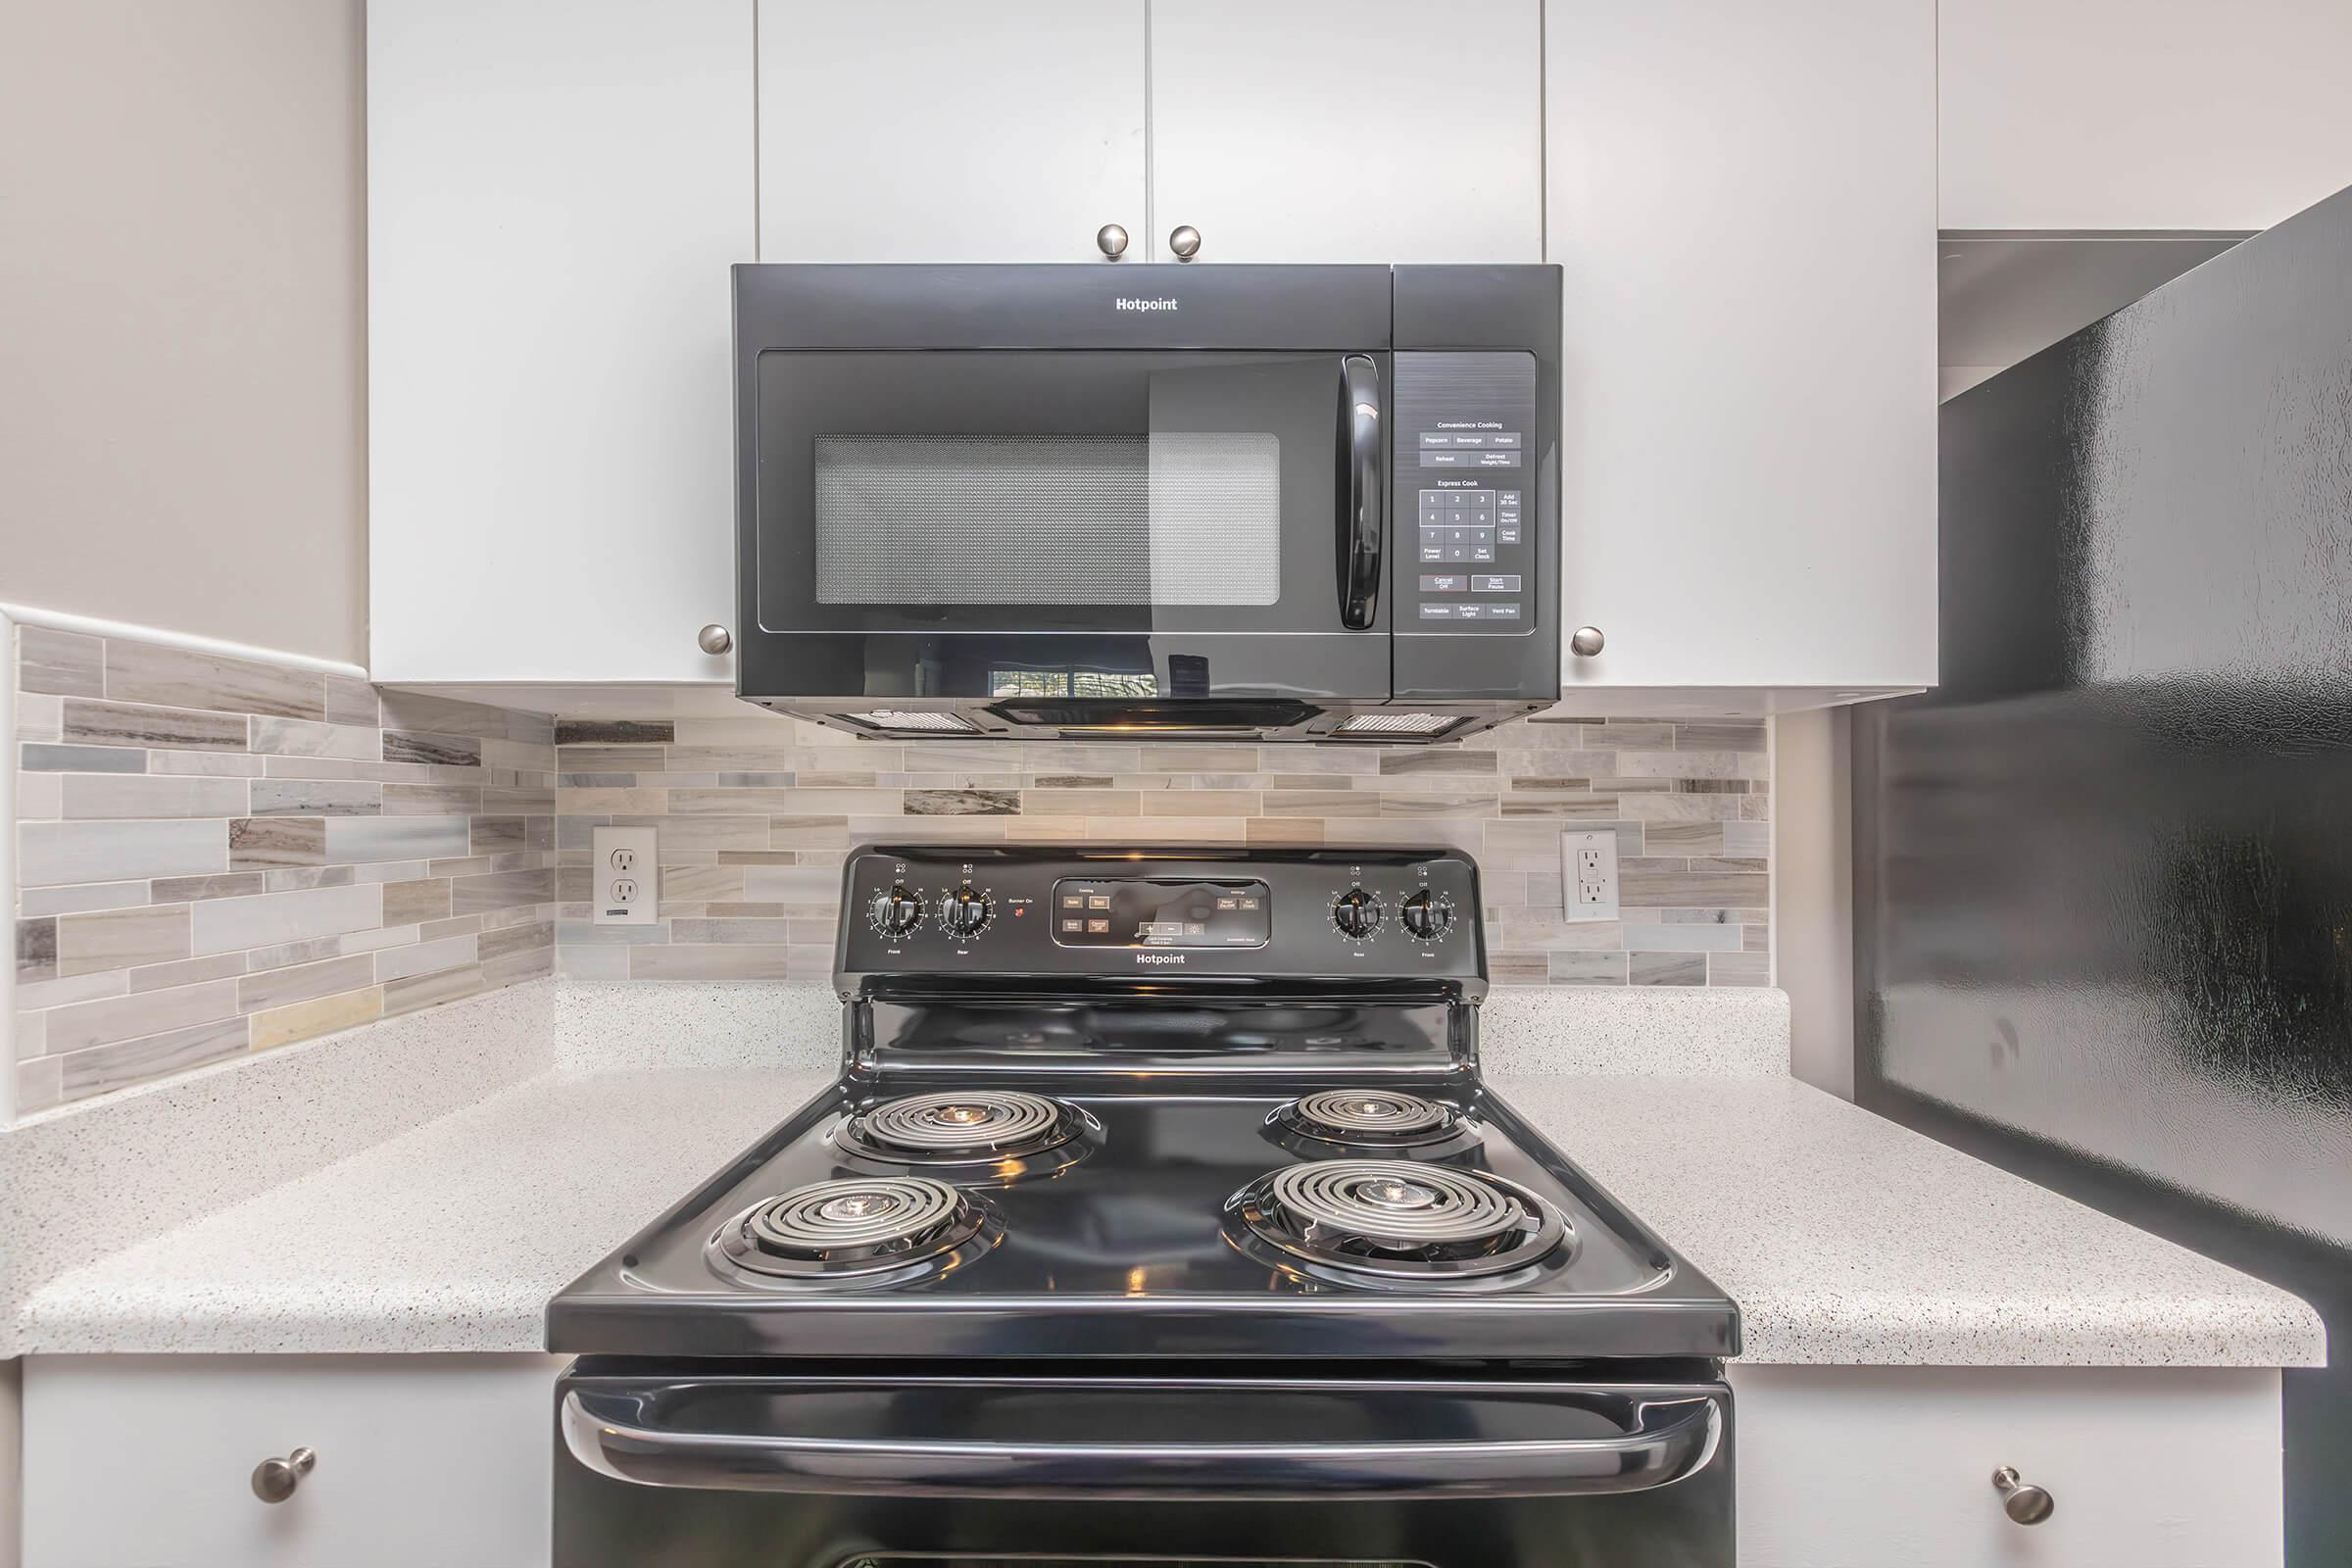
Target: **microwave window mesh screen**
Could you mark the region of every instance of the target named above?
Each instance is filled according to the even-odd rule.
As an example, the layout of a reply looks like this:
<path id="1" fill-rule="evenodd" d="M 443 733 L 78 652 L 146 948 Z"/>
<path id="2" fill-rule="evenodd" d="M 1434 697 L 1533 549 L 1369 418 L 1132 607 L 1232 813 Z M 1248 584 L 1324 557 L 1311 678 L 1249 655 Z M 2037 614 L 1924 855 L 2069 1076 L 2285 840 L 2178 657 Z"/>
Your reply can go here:
<path id="1" fill-rule="evenodd" d="M 814 438 L 814 525 L 817 603 L 840 605 L 1271 606 L 1280 598 L 1280 440 L 1269 432 L 1187 432 L 1135 435 L 1004 436 L 821 435 Z"/>

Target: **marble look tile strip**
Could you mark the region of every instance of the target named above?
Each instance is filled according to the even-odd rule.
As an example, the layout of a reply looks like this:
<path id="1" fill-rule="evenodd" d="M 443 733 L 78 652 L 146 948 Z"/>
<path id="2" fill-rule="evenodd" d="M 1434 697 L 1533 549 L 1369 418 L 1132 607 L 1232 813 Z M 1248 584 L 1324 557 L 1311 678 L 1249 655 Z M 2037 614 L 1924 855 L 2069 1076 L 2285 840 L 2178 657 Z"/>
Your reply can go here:
<path id="1" fill-rule="evenodd" d="M 754 715 L 732 720 L 564 721 L 557 727 L 558 959 L 565 975 L 594 979 L 750 978 L 823 978 L 830 969 L 840 862 L 855 845 L 884 840 L 959 843 L 1449 844 L 1481 860 L 1496 980 L 1554 985 L 1761 986 L 1769 976 L 1769 781 L 1763 725 L 1652 719 L 1518 722 L 1452 749 L 999 743 L 866 745 L 800 722 Z M 603 822 L 656 825 L 661 835 L 663 885 L 658 923 L 634 930 L 592 926 L 586 919 L 590 832 Z M 1620 921 L 1571 922 L 1562 913 L 1558 836 L 1569 826 L 1605 828 L 1618 839 L 1625 906 Z"/>
<path id="2" fill-rule="evenodd" d="M 19 1108 L 32 1109 L 553 972 L 554 722 L 464 701 L 384 694 L 342 667 L 187 640 L 154 643 L 77 624 L 17 626 L 14 636 L 20 870 L 15 927 Z"/>

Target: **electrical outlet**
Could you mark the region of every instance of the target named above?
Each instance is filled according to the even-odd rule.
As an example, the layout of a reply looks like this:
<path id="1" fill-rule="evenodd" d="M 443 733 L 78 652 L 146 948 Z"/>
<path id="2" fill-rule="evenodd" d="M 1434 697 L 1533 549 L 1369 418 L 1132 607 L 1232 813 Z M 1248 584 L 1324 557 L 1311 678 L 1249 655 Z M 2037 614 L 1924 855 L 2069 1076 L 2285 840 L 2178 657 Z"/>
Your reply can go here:
<path id="1" fill-rule="evenodd" d="M 1616 836 L 1613 830 L 1565 832 L 1560 839 L 1564 918 L 1573 921 L 1614 920 L 1620 916 Z"/>
<path id="2" fill-rule="evenodd" d="M 658 918 L 660 873 L 655 827 L 603 827 L 592 829 L 591 917 L 594 924 L 652 925 Z"/>

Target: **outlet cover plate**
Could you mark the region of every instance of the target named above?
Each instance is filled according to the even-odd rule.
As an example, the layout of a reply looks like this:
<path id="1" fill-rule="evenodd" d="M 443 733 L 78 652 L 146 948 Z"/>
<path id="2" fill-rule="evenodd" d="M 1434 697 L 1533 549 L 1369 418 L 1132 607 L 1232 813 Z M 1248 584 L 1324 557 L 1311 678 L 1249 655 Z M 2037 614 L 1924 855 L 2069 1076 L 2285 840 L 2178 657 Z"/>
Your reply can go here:
<path id="1" fill-rule="evenodd" d="M 613 827 L 602 826 L 592 829 L 591 910 L 593 924 L 651 925 L 657 922 L 660 887 L 656 829 L 650 826 Z"/>
<path id="2" fill-rule="evenodd" d="M 1563 916 L 1570 922 L 1615 920 L 1620 917 L 1616 833 L 1612 830 L 1567 832 L 1560 835 Z"/>

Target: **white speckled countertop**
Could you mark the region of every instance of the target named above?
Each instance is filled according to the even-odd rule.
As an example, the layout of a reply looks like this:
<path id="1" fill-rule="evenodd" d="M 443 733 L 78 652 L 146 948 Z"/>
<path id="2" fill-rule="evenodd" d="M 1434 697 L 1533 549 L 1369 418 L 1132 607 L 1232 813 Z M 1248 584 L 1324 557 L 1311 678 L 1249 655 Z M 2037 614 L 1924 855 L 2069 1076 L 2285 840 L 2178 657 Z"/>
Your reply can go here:
<path id="1" fill-rule="evenodd" d="M 1741 1304 L 1748 1361 L 1806 1363 L 2302 1365 L 2325 1359 L 2320 1319 L 2296 1298 L 1758 1066 L 1786 1042 L 1786 999 L 1693 1001 L 1686 1018 L 1705 1047 L 1679 1058 L 1700 1076 L 1670 1076 L 1676 1003 L 1639 1004 L 1620 992 L 1598 1001 L 1511 997 L 1493 1015 L 1487 1050 L 1490 1085 Z M 826 998 L 752 988 L 555 987 L 553 1067 L 461 1109 L 33 1285 L 19 1323 L 21 1351 L 536 1351 L 546 1298 L 832 1080 Z M 579 1044 L 641 1030 L 696 1041 L 683 1068 L 601 1072 L 616 1058 Z M 1593 1041 L 1643 1076 L 1592 1075 Z M 1547 1051 L 1546 1034 L 1579 1042 Z"/>
<path id="2" fill-rule="evenodd" d="M 24 1352 L 252 1352 L 508 1351 L 540 1349 L 548 1298 L 834 1080 L 832 1072 L 682 1071 L 571 1075 L 556 1072 L 525 1081 L 471 1106 L 64 1275 L 34 1292 L 22 1312 L 21 1347 Z"/>
<path id="3" fill-rule="evenodd" d="M 2284 1366 L 2324 1364 L 2327 1341 L 2320 1316 L 2299 1298 L 1789 1078 L 1540 1077 L 1494 1075 L 1489 1086 L 1740 1304 L 1745 1362 L 1825 1364 Z"/>

